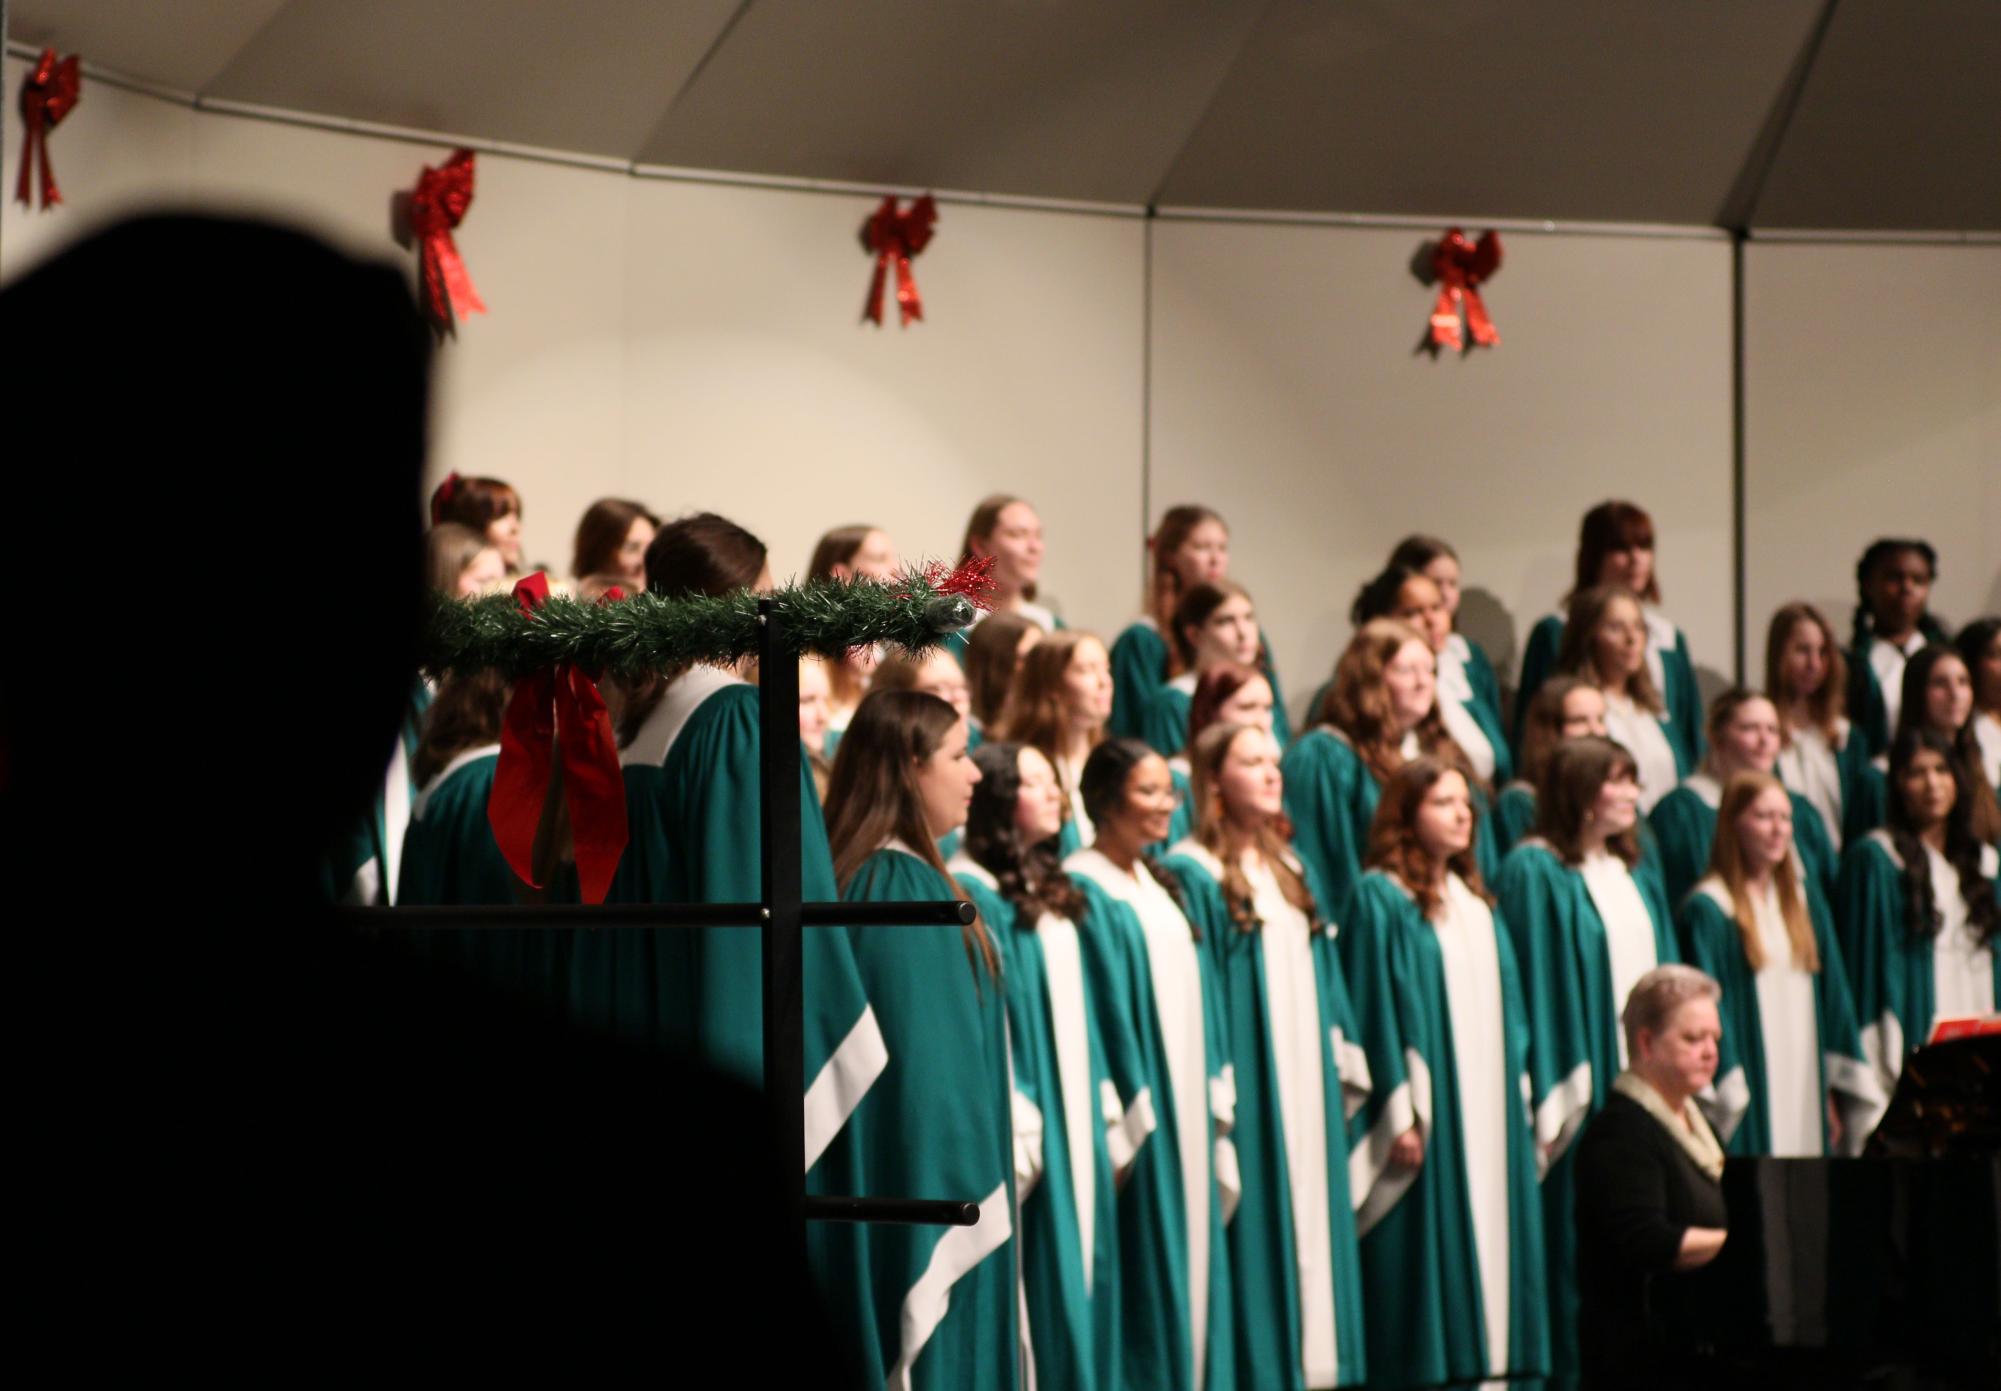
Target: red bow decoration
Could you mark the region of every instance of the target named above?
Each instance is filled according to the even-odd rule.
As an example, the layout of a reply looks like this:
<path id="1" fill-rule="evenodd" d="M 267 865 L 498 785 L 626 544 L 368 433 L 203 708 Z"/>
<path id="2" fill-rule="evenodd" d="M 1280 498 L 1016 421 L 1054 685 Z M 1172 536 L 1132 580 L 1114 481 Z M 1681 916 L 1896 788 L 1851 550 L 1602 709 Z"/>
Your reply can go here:
<path id="1" fill-rule="evenodd" d="M 863 317 L 879 326 L 883 323 L 883 305 L 888 267 L 894 262 L 897 280 L 896 294 L 902 327 L 923 318 L 922 300 L 909 263 L 931 240 L 938 213 L 933 198 L 927 194 L 915 200 L 907 211 L 898 212 L 896 197 L 888 196 L 864 224 L 860 237 L 865 251 L 877 257 Z"/>
<path id="2" fill-rule="evenodd" d="M 487 311 L 454 244 L 452 233 L 466 215 L 474 194 L 474 152 L 459 148 L 439 168 L 424 167 L 413 194 L 410 213 L 411 229 L 419 239 L 421 274 L 426 312 L 440 329 L 449 330 L 456 320 Z"/>
<path id="3" fill-rule="evenodd" d="M 47 47 L 21 89 L 20 106 L 24 123 L 24 141 L 15 197 L 23 206 L 31 206 L 32 171 L 39 151 L 41 172 L 40 199 L 42 211 L 62 202 L 54 177 L 47 147 L 47 133 L 60 123 L 80 100 L 80 60 L 76 54 L 59 61 L 55 49 Z"/>
<path id="4" fill-rule="evenodd" d="M 935 561 L 927 565 L 924 576 L 936 594 L 964 596 L 981 612 L 991 612 L 993 605 L 992 596 L 997 586 L 992 576 L 997 557 L 990 555 L 968 556 L 958 567 L 948 570 L 943 562 Z"/>
<path id="5" fill-rule="evenodd" d="M 540 887 L 534 876 L 534 850 L 556 754 L 559 750 L 581 893 L 585 903 L 602 904 L 628 840 L 628 823 L 618 752 L 609 714 L 593 676 L 572 663 L 562 663 L 517 679 L 504 716 L 500 750 L 487 815 L 497 843 L 514 872 L 527 883 Z M 549 598 L 547 575 L 539 571 L 519 581 L 512 592 L 524 612 L 531 615 Z M 614 586 L 599 602 L 623 598 L 623 592 Z"/>
<path id="6" fill-rule="evenodd" d="M 1499 338 L 1476 288 L 1498 270 L 1503 255 L 1497 232 L 1488 231 L 1475 244 L 1458 228 L 1450 228 L 1439 241 L 1433 255 L 1433 272 L 1440 289 L 1430 319 L 1430 344 L 1459 351 L 1462 345 L 1459 321 L 1462 303 L 1467 331 L 1475 345 L 1490 347 L 1497 345 Z"/>
<path id="7" fill-rule="evenodd" d="M 445 511 L 452 501 L 462 480 L 461 475 L 456 471 L 451 471 L 432 494 L 430 505 L 430 519 L 433 526 L 439 525 L 444 518 Z"/>

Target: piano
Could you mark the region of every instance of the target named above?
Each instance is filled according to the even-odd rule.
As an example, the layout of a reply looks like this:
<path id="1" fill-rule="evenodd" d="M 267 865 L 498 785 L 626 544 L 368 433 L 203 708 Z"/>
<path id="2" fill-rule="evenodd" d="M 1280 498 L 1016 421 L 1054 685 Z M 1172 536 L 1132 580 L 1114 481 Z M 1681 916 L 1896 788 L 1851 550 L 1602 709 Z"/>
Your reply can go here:
<path id="1" fill-rule="evenodd" d="M 2001 1388 L 2001 1036 L 1990 1034 L 1931 1044 L 1909 1058 L 1890 1108 L 1859 1159 L 1729 1159 L 1723 1180 L 1731 1233 L 1717 1260 L 1701 1271 L 1656 1284 L 1656 1315 L 1671 1347 L 1700 1353 L 1718 1387 L 1888 1388 Z"/>

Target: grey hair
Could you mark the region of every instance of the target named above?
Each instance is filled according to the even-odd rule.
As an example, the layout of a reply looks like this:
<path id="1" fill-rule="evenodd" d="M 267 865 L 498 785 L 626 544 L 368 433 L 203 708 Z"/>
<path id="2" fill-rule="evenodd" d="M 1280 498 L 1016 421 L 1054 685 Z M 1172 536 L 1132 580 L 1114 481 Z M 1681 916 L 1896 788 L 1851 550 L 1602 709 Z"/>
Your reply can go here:
<path id="1" fill-rule="evenodd" d="M 1622 1010 L 1621 1017 L 1629 1057 L 1638 1057 L 1638 1036 L 1641 1031 L 1657 1034 L 1680 1007 L 1692 999 L 1720 1000 L 1720 985 L 1714 978 L 1693 966 L 1671 963 L 1658 966 L 1644 974 L 1633 987 Z"/>

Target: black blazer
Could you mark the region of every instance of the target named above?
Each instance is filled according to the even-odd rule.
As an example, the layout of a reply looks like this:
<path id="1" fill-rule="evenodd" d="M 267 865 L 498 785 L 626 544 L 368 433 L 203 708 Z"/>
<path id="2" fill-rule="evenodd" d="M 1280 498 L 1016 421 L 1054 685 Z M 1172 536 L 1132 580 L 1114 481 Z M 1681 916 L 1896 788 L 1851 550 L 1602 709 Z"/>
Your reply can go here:
<path id="1" fill-rule="evenodd" d="M 1578 1146 L 1576 1181 L 1581 1360 L 1587 1386 L 1666 1387 L 1682 1384 L 1693 1349 L 1665 1347 L 1654 1308 L 1667 1291 L 1660 1283 L 1678 1280 L 1672 1269 L 1685 1231 L 1691 1227 L 1725 1228 L 1727 1215 L 1720 1183 L 1702 1170 L 1658 1120 L 1638 1103 L 1615 1091 L 1585 1129 Z"/>

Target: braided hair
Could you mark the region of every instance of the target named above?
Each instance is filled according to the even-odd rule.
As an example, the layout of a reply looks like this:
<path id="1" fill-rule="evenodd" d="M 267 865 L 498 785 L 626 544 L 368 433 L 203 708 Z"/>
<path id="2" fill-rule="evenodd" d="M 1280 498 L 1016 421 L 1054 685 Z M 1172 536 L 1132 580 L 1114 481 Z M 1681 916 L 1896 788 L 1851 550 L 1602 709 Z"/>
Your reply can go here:
<path id="1" fill-rule="evenodd" d="M 1938 558 L 1935 548 L 1926 540 L 1911 538 L 1878 538 L 1867 547 L 1856 565 L 1857 602 L 1854 614 L 1850 646 L 1852 651 L 1866 652 L 1875 632 L 1875 616 L 1871 607 L 1867 590 L 1873 571 L 1883 562 L 1903 552 L 1914 552 L 1923 558 L 1933 579 L 1938 575 Z M 1929 641 L 1946 641 L 1947 634 L 1927 610 L 1920 617 L 1918 627 Z"/>

